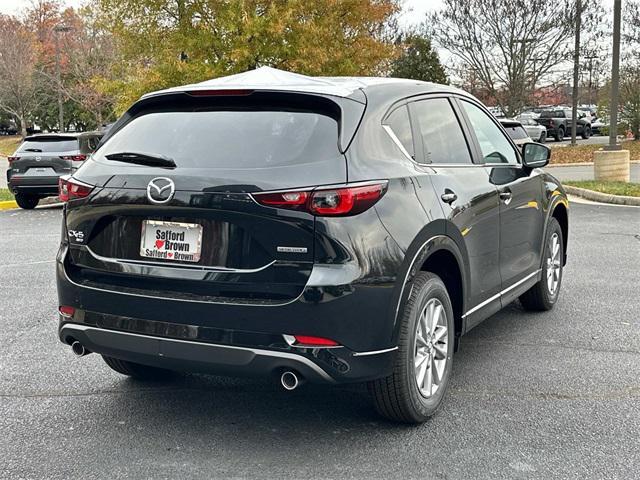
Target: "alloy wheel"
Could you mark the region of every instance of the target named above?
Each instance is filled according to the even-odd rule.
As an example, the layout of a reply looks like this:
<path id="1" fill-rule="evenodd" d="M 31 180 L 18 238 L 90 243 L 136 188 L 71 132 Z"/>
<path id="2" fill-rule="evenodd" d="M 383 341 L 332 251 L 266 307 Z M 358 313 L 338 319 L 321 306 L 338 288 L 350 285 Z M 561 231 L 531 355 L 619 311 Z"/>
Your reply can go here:
<path id="1" fill-rule="evenodd" d="M 416 328 L 414 347 L 414 369 L 416 382 L 421 395 L 428 398 L 435 394 L 443 380 L 448 354 L 448 330 L 446 312 L 441 302 L 437 298 L 432 298 L 425 305 L 419 317 Z"/>
<path id="2" fill-rule="evenodd" d="M 550 294 L 555 295 L 558 289 L 561 273 L 561 257 L 559 236 L 558 233 L 553 233 L 549 241 L 548 252 L 546 263 L 547 287 Z"/>

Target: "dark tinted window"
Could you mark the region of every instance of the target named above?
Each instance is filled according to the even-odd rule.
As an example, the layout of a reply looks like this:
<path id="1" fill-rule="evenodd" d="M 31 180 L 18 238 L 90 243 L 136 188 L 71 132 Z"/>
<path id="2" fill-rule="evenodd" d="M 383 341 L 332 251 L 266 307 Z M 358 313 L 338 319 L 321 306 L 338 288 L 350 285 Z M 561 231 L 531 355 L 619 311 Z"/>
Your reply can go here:
<path id="1" fill-rule="evenodd" d="M 137 117 L 110 138 L 96 153 L 95 159 L 107 162 L 103 156 L 118 152 L 134 152 L 163 155 L 172 158 L 179 167 L 250 169 L 314 163 L 336 158 L 339 154 L 338 147 L 338 125 L 334 119 L 319 113 L 283 111 L 247 111 L 218 110 L 214 111 L 174 111 L 150 113 Z"/>
<path id="2" fill-rule="evenodd" d="M 18 150 L 18 152 L 40 152 L 44 153 L 59 152 L 65 152 L 77 150 L 79 149 L 77 139 L 68 137 L 59 138 L 51 137 L 53 138 L 31 139 L 25 140 Z"/>
<path id="3" fill-rule="evenodd" d="M 406 106 L 402 106 L 393 111 L 387 118 L 385 124 L 390 127 L 394 134 L 403 146 L 404 148 L 410 156 L 415 158 L 414 146 L 410 121 L 407 108 Z"/>
<path id="4" fill-rule="evenodd" d="M 425 162 L 432 163 L 445 163 L 450 164 L 471 163 L 471 158 L 466 141 L 459 123 L 454 111 L 448 100 L 444 98 L 417 101 L 411 104 L 413 118 L 417 121 L 424 147 Z"/>
<path id="5" fill-rule="evenodd" d="M 541 118 L 564 118 L 565 116 L 565 111 L 563 110 L 554 110 L 552 111 L 545 111 L 541 112 L 540 117 Z"/>
<path id="6" fill-rule="evenodd" d="M 520 125 L 507 124 L 503 124 L 503 126 L 511 138 L 515 140 L 519 140 L 528 138 L 528 135 L 524 128 Z"/>

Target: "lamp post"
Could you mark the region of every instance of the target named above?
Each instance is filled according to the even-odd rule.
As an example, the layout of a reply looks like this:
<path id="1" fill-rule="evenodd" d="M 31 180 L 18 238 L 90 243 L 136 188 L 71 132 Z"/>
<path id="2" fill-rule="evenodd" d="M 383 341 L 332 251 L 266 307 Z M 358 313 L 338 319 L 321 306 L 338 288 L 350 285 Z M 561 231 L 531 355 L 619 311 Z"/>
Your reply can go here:
<path id="1" fill-rule="evenodd" d="M 580 48 L 580 31 L 581 27 L 582 5 L 581 0 L 576 0 L 576 12 L 575 35 L 574 65 L 573 70 L 572 110 L 571 141 L 572 146 L 576 146 L 577 126 L 577 113 L 579 89 L 579 70 Z"/>
<path id="2" fill-rule="evenodd" d="M 610 122 L 609 143 L 604 149 L 614 151 L 622 148 L 617 143 L 617 123 L 619 96 L 619 71 L 620 49 L 621 25 L 621 0 L 614 0 L 614 14 L 613 37 L 612 67 L 611 82 L 610 111 Z"/>
<path id="3" fill-rule="evenodd" d="M 61 73 L 60 68 L 60 55 L 59 34 L 70 31 L 71 28 L 62 24 L 58 24 L 53 28 L 55 40 L 55 70 L 57 86 L 58 114 L 59 132 L 64 133 L 65 129 L 64 124 L 63 101 L 62 94 Z"/>
<path id="4" fill-rule="evenodd" d="M 619 96 L 619 71 L 620 49 L 621 17 L 621 0 L 614 0 L 614 17 L 613 40 L 612 70 L 611 81 L 610 116 L 610 127 L 609 144 L 605 146 L 603 150 L 594 151 L 594 177 L 596 181 L 617 181 L 630 182 L 630 154 L 629 150 L 623 150 L 617 142 L 617 120 Z"/>

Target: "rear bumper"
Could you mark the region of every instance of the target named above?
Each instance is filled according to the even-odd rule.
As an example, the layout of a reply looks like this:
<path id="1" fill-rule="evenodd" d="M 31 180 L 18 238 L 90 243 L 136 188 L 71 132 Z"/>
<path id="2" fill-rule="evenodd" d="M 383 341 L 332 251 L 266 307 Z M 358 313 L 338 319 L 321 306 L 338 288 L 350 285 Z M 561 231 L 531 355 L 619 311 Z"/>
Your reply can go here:
<path id="1" fill-rule="evenodd" d="M 8 170 L 7 175 L 7 181 L 9 189 L 14 193 L 22 193 L 46 196 L 54 195 L 58 195 L 58 176 L 11 176 Z"/>
<path id="2" fill-rule="evenodd" d="M 66 323 L 60 327 L 60 339 L 68 344 L 79 340 L 89 351 L 139 363 L 174 370 L 183 370 L 234 375 L 268 376 L 284 370 L 295 370 L 310 381 L 318 383 L 334 383 L 333 378 L 317 364 L 302 355 L 288 352 L 198 342 L 166 338 L 104 329 L 82 325 Z"/>
<path id="3" fill-rule="evenodd" d="M 392 341 L 394 326 L 390 312 L 395 313 L 393 283 L 374 285 L 352 285 L 343 289 L 334 285 L 307 287 L 299 298 L 283 305 L 246 305 L 183 301 L 136 295 L 84 286 L 71 280 L 65 272 L 66 249 L 62 248 L 57 261 L 57 275 L 59 304 L 73 306 L 77 310 L 72 318 L 60 317 L 59 334 L 61 342 L 69 344 L 76 339 L 91 351 L 130 361 L 169 369 L 239 376 L 265 376 L 286 368 L 296 369 L 311 382 L 353 383 L 383 377 L 391 374 L 396 348 Z M 303 334 L 333 339 L 342 346 L 329 348 L 301 348 L 289 346 L 283 339 L 282 334 Z"/>

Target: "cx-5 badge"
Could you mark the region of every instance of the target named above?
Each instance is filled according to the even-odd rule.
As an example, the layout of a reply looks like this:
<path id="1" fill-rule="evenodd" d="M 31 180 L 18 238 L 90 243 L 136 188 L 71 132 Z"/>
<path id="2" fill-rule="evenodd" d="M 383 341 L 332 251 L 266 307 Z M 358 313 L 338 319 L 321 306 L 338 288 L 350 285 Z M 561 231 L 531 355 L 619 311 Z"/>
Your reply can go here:
<path id="1" fill-rule="evenodd" d="M 173 198 L 175 191 L 175 184 L 171 179 L 164 177 L 156 177 L 150 181 L 147 187 L 147 196 L 150 201 L 155 204 L 166 204 Z"/>

